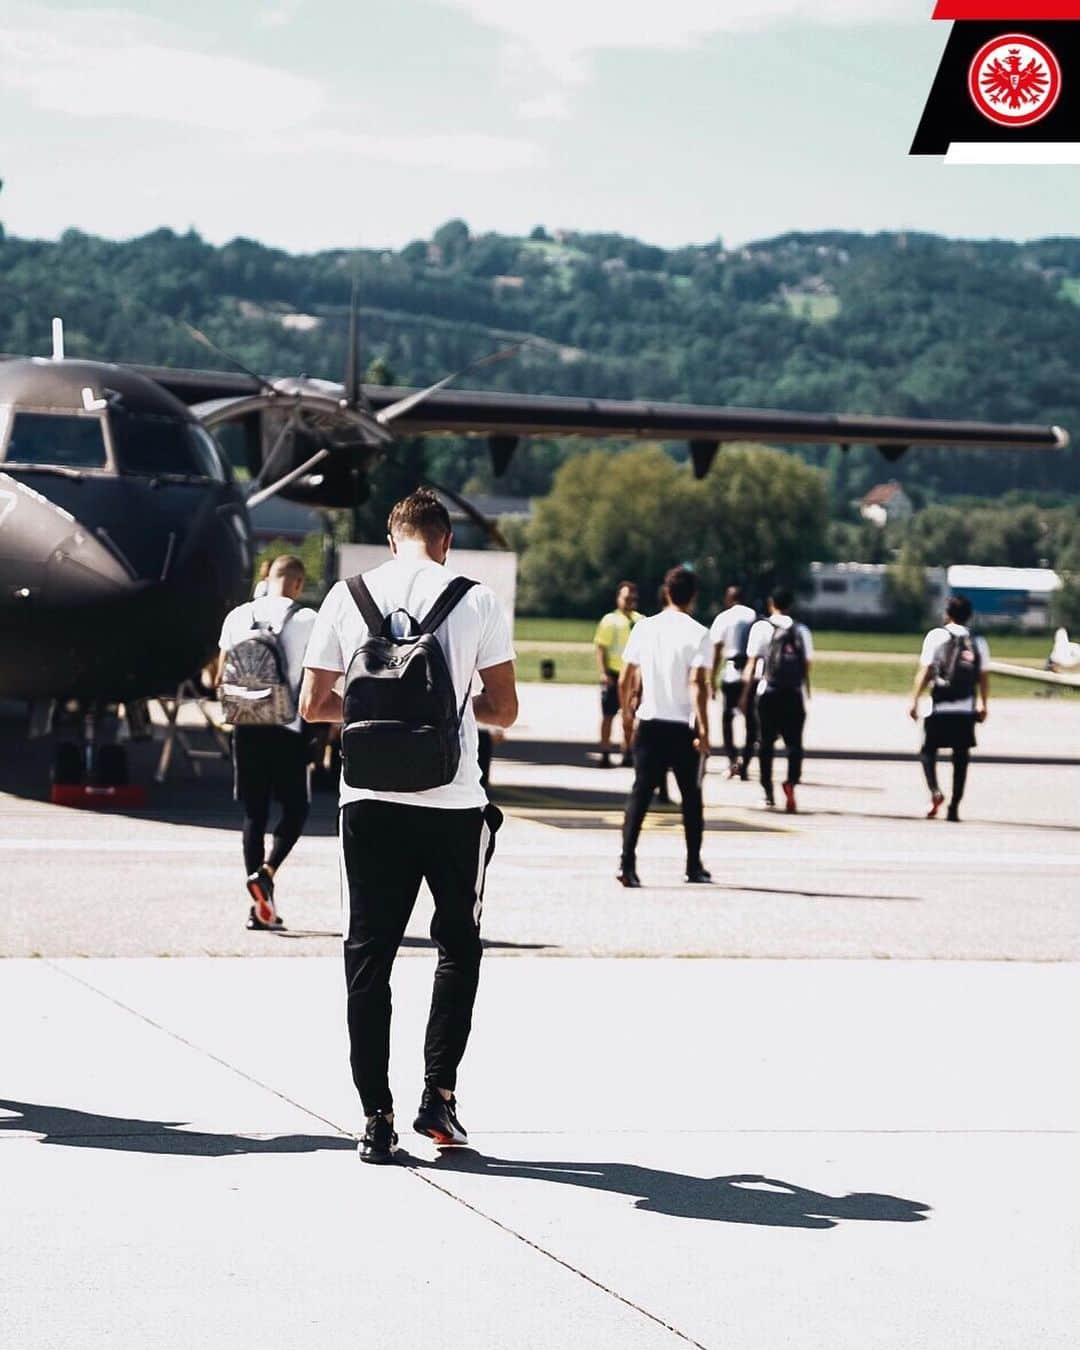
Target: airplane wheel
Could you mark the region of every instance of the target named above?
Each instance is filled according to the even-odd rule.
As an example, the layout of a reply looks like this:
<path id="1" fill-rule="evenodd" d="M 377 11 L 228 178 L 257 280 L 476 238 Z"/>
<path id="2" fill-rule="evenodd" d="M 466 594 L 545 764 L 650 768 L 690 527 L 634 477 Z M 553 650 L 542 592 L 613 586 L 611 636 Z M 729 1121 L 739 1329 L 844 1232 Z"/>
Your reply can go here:
<path id="1" fill-rule="evenodd" d="M 55 785 L 79 785 L 82 781 L 82 756 L 79 745 L 69 742 L 62 742 L 55 747 L 53 763 L 52 780 Z"/>
<path id="2" fill-rule="evenodd" d="M 128 767 L 126 751 L 122 746 L 111 744 L 98 747 L 94 757 L 93 780 L 95 786 L 106 787 L 122 786 L 128 784 Z"/>

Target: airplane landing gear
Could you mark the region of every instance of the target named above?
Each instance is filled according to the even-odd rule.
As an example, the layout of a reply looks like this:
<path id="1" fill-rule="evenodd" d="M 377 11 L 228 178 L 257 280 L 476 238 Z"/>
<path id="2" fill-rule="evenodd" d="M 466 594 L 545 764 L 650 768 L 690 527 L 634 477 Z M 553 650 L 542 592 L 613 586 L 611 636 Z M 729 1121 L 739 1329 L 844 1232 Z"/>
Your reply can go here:
<path id="1" fill-rule="evenodd" d="M 130 795 L 127 748 L 117 742 L 118 721 L 115 708 L 98 706 L 84 707 L 69 705 L 58 720 L 59 739 L 54 750 L 52 773 L 53 799 L 72 805 L 105 803 Z"/>

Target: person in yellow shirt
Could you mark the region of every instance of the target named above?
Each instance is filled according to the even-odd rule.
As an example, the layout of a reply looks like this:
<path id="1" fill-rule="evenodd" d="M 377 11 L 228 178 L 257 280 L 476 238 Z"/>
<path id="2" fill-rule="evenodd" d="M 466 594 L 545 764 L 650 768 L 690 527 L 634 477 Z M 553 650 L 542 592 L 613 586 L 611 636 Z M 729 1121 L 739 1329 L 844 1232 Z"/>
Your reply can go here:
<path id="1" fill-rule="evenodd" d="M 616 592 L 616 608 L 600 620 L 594 636 L 594 641 L 601 678 L 601 710 L 602 714 L 600 738 L 601 767 L 611 767 L 611 735 L 613 720 L 620 714 L 619 678 L 623 665 L 623 654 L 634 626 L 643 616 L 637 611 L 638 589 L 635 583 L 625 580 L 619 583 Z M 624 746 L 623 765 L 630 765 L 630 746 Z"/>

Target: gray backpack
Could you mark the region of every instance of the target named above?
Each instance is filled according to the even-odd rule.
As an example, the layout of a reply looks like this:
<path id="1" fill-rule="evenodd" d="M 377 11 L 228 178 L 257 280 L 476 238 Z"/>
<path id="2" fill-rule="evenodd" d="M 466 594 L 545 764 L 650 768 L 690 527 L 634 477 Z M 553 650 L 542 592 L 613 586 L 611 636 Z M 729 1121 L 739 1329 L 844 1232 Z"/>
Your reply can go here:
<path id="1" fill-rule="evenodd" d="M 291 683 L 281 637 L 289 621 L 302 606 L 294 601 L 276 633 L 271 625 L 253 619 L 250 636 L 243 639 L 226 652 L 217 693 L 222 709 L 223 720 L 235 726 L 280 726 L 290 724 L 297 716 L 297 691 Z"/>

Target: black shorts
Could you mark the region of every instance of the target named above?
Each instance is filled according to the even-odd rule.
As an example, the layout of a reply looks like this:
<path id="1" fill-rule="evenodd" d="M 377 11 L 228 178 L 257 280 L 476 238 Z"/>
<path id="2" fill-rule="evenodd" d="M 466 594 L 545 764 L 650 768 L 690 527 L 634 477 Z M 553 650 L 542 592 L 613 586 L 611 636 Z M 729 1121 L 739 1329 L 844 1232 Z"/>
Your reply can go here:
<path id="1" fill-rule="evenodd" d="M 295 800 L 300 796 L 309 797 L 309 760 L 307 739 L 303 732 L 277 726 L 267 727 L 240 726 L 233 730 L 234 796 L 239 802 L 263 795 L 284 804 Z"/>
<path id="2" fill-rule="evenodd" d="M 607 717 L 614 717 L 618 715 L 621 707 L 618 683 L 618 677 L 612 674 L 602 687 L 601 700 L 602 716 Z"/>
<path id="3" fill-rule="evenodd" d="M 925 719 L 923 753 L 931 752 L 943 749 L 970 749 L 976 746 L 976 718 L 974 713 L 953 713 L 932 713 Z"/>

